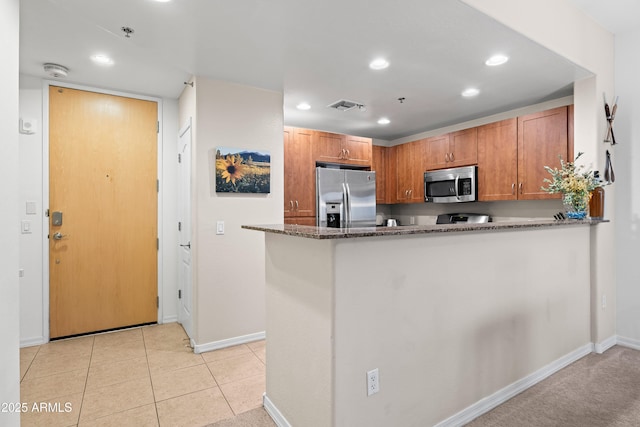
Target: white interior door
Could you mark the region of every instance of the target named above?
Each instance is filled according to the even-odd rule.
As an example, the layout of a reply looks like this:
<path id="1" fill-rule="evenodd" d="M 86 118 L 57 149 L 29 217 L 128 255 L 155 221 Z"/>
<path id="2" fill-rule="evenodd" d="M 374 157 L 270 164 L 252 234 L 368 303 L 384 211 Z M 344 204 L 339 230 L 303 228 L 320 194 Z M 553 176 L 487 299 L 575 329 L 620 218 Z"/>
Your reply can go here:
<path id="1" fill-rule="evenodd" d="M 178 319 L 190 338 L 193 339 L 193 318 L 192 308 L 193 304 L 192 281 L 191 248 L 191 118 L 180 132 L 178 152 L 178 175 L 179 179 L 178 192 L 179 249 L 178 289 L 179 293 Z"/>

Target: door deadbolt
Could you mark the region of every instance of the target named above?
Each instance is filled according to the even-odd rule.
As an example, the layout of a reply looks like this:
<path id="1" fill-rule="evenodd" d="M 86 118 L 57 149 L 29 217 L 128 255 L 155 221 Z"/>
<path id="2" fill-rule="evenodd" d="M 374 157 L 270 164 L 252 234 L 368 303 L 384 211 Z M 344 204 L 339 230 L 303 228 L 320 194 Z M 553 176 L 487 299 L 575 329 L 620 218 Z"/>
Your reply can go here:
<path id="1" fill-rule="evenodd" d="M 56 211 L 52 213 L 52 225 L 55 226 L 62 226 L 63 222 L 63 216 L 62 212 L 58 211 Z"/>

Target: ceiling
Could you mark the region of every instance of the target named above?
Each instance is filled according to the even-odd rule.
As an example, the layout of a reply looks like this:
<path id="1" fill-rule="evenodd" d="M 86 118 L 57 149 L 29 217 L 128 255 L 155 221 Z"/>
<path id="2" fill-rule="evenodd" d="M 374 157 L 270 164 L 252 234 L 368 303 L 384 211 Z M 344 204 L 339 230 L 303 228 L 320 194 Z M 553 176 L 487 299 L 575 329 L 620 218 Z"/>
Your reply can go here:
<path id="1" fill-rule="evenodd" d="M 605 1 L 599 0 L 571 0 L 577 7 L 581 9 L 594 20 L 610 32 L 615 34 L 619 34 L 639 27 L 640 23 L 637 18 L 640 17 L 640 0 L 609 0 Z"/>
<path id="2" fill-rule="evenodd" d="M 283 92 L 285 124 L 390 140 L 571 94 L 574 81 L 589 75 L 587 71 L 520 35 L 460 1 L 422 0 L 377 1 L 365 0 L 242 0 L 175 0 L 165 3 L 148 0 L 21 0 L 20 69 L 22 73 L 45 78 L 43 64 L 49 62 L 69 67 L 67 82 L 108 89 L 169 98 L 178 98 L 191 75 L 223 80 Z M 326 106 L 340 99 L 354 101 L 366 107 L 343 112 L 330 109 Z M 502 66 L 488 67 L 483 62 L 496 52 L 508 55 L 510 60 Z M 386 70 L 370 70 L 368 64 L 377 57 L 385 57 L 391 64 Z M 98 53 L 109 55 L 115 63 L 108 66 L 94 64 L 89 57 Z M 479 88 L 480 95 L 464 99 L 460 92 L 469 87 Z M 128 39 L 120 29 L 125 25 L 136 31 Z M 312 108 L 301 112 L 295 106 L 306 101 Z M 597 5 L 598 1 L 572 0 L 578 4 Z M 379 126 L 377 119 L 387 117 L 391 123 Z"/>

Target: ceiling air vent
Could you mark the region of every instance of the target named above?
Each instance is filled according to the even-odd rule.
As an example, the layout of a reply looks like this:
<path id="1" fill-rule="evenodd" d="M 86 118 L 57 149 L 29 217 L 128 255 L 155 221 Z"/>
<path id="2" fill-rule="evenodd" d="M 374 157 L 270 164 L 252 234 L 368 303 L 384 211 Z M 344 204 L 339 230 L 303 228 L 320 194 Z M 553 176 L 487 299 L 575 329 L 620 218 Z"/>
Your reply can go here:
<path id="1" fill-rule="evenodd" d="M 340 111 L 347 111 L 357 107 L 361 109 L 364 108 L 364 104 L 352 101 L 346 100 L 340 100 L 328 105 L 328 108 L 332 108 L 337 110 Z"/>

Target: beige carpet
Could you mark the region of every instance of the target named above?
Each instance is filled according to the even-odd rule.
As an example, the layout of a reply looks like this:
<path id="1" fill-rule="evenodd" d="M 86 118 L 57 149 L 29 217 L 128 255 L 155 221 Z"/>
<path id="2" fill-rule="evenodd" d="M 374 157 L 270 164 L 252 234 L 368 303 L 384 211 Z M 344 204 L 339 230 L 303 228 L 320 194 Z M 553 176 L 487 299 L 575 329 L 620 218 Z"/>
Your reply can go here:
<path id="1" fill-rule="evenodd" d="M 223 420 L 207 426 L 208 427 L 273 427 L 277 425 L 272 420 L 263 407 L 261 407 L 240 414 L 231 419 Z"/>
<path id="2" fill-rule="evenodd" d="M 591 354 L 583 358 L 468 424 L 468 427 L 530 427 L 558 426 L 567 427 L 640 426 L 640 351 L 615 346 L 601 355 Z"/>

